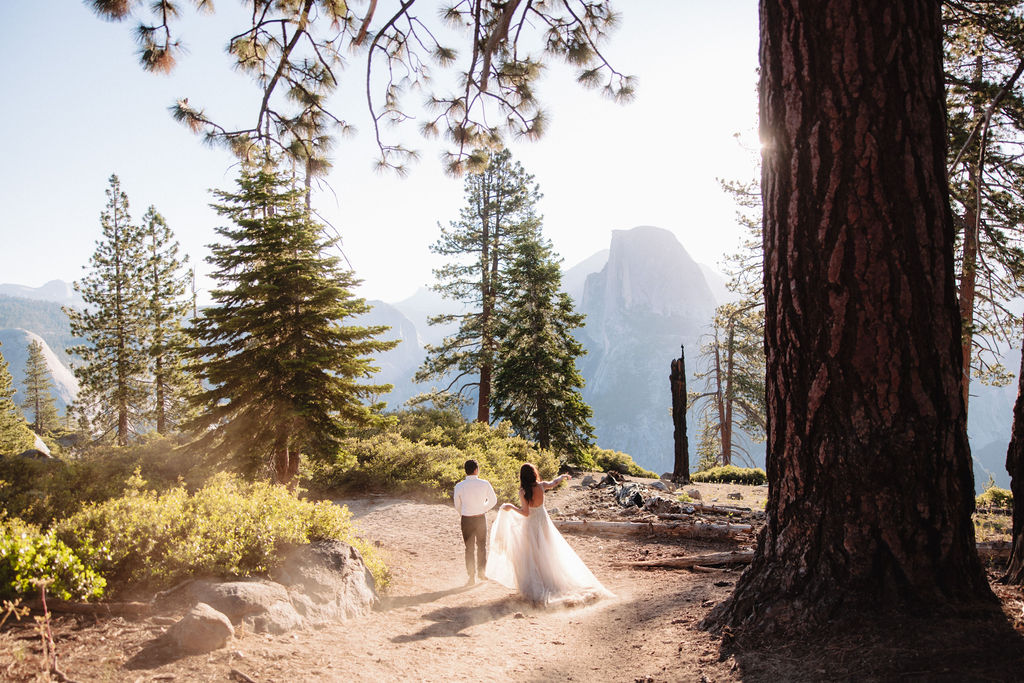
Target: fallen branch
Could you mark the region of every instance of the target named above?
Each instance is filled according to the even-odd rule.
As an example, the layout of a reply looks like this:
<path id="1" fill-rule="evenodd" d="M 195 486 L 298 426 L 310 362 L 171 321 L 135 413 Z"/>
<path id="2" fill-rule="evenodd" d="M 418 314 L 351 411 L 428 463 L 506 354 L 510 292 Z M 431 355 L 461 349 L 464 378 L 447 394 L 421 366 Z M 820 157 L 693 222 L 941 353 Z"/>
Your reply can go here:
<path id="1" fill-rule="evenodd" d="M 977 543 L 977 549 L 979 557 L 983 560 L 1005 560 L 1009 559 L 1012 543 L 1009 541 L 995 541 L 991 542 L 983 542 Z"/>
<path id="2" fill-rule="evenodd" d="M 45 607 L 54 612 L 103 616 L 125 616 L 130 617 L 147 616 L 153 612 L 153 604 L 146 602 L 119 602 L 97 603 L 81 603 L 61 600 L 52 598 L 47 599 Z M 41 600 L 28 600 L 23 604 L 34 611 L 43 611 L 44 607 Z"/>
<path id="3" fill-rule="evenodd" d="M 560 531 L 581 533 L 619 535 L 661 535 L 694 538 L 712 539 L 733 538 L 750 533 L 753 527 L 748 524 L 717 524 L 698 522 L 679 524 L 648 522 L 634 522 L 555 520 L 554 524 Z"/>
<path id="4" fill-rule="evenodd" d="M 753 558 L 754 550 L 744 550 L 677 557 L 670 557 L 625 563 L 619 566 L 642 567 L 693 568 L 698 571 L 705 570 L 711 565 L 720 565 L 743 564 L 749 563 Z"/>

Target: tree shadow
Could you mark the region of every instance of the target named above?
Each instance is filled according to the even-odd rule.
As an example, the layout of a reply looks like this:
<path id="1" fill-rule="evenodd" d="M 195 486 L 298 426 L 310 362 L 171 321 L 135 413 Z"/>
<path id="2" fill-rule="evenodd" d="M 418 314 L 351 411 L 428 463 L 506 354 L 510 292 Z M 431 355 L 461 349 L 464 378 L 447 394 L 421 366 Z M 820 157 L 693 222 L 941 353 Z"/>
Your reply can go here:
<path id="1" fill-rule="evenodd" d="M 402 608 L 416 606 L 436 601 L 445 597 L 455 595 L 472 590 L 477 586 L 482 584 L 477 584 L 473 585 L 462 585 L 448 589 L 406 596 L 384 596 L 376 608 L 376 611 L 384 612 Z"/>
<path id="2" fill-rule="evenodd" d="M 390 641 L 394 643 L 405 643 L 440 637 L 470 637 L 463 631 L 467 628 L 499 619 L 505 616 L 528 608 L 526 604 L 514 597 L 510 596 L 487 604 L 456 607 L 444 607 L 424 615 L 423 618 L 432 622 L 413 634 L 395 636 Z"/>
<path id="3" fill-rule="evenodd" d="M 152 669 L 172 663 L 188 655 L 173 647 L 163 636 L 159 636 L 145 643 L 142 649 L 125 662 L 125 668 L 129 670 Z"/>
<path id="4" fill-rule="evenodd" d="M 733 657 L 744 681 L 896 680 L 923 681 L 1024 681 L 1024 635 L 1014 629 L 1002 612 L 995 609 L 974 609 L 955 614 L 905 616 L 884 613 L 847 617 L 816 632 L 809 631 L 780 642 L 777 637 L 768 642 L 733 641 L 727 633 L 720 651 L 720 660 Z"/>

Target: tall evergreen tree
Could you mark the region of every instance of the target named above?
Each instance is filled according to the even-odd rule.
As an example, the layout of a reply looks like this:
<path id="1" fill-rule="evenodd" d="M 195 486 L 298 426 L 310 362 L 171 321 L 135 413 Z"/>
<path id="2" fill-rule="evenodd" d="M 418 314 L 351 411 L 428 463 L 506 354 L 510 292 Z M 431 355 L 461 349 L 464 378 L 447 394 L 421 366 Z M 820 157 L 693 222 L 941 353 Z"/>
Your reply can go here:
<path id="1" fill-rule="evenodd" d="M 454 392 L 458 394 L 473 387 L 477 389 L 477 422 L 490 422 L 491 389 L 498 342 L 495 327 L 497 313 L 504 305 L 508 284 L 506 271 L 513 256 L 513 243 L 516 238 L 534 235 L 539 225 L 534 206 L 541 196 L 532 176 L 526 173 L 519 162 L 513 162 L 507 149 L 492 155 L 485 171 L 467 176 L 464 184 L 466 203 L 460 213 L 460 219 L 441 229 L 441 238 L 430 248 L 434 253 L 452 258 L 451 262 L 433 272 L 439 282 L 432 288 L 447 298 L 463 303 L 466 312 L 439 316 L 430 319 L 430 324 L 459 323 L 458 331 L 437 346 L 428 345 L 426 359 L 414 378 L 422 383 L 432 379 L 449 380 L 443 393 Z"/>
<path id="2" fill-rule="evenodd" d="M 244 167 L 234 192 L 217 191 L 216 211 L 234 225 L 216 229 L 223 241 L 212 246 L 209 259 L 219 286 L 211 292 L 214 302 L 194 323 L 194 334 L 200 344 L 194 352 L 199 368 L 211 387 L 193 400 L 203 411 L 189 426 L 203 432 L 199 442 L 251 460 L 263 460 L 271 453 L 278 482 L 287 482 L 296 474 L 301 452 L 313 455 L 333 453 L 347 426 L 372 423 L 380 404 L 367 405 L 362 401 L 390 390 L 390 386 L 360 384 L 359 380 L 377 372 L 369 357 L 398 343 L 375 339 L 388 328 L 342 325 L 343 320 L 370 310 L 364 300 L 354 297 L 350 290 L 358 283 L 351 272 L 339 269 L 339 257 L 325 253 L 337 242 L 326 238 L 304 204 L 304 188 L 296 188 L 285 175 L 269 164 L 258 168 Z"/>
<path id="3" fill-rule="evenodd" d="M 101 215 L 102 236 L 91 258 L 89 275 L 74 284 L 86 303 L 84 310 L 65 308 L 71 323 L 72 334 L 86 339 L 87 343 L 68 349 L 82 360 L 73 367 L 80 384 L 79 407 L 100 439 L 113 435 L 118 445 L 126 445 L 131 434 L 136 433 L 145 417 L 148 392 L 146 380 L 148 360 L 146 348 L 147 303 L 145 299 L 144 276 L 146 258 L 142 230 L 131 221 L 128 201 L 116 175 L 111 175 L 107 191 L 108 205 Z"/>
<path id="4" fill-rule="evenodd" d="M 1012 377 L 999 361 L 1000 351 L 1015 342 L 1021 320 L 1008 303 L 1018 296 L 1024 277 L 1024 169 L 1021 158 L 1024 153 L 1024 3 L 1018 2 L 948 2 L 943 4 L 945 31 L 945 69 L 949 140 L 948 159 L 950 190 L 957 241 L 958 295 L 963 334 L 961 347 L 964 367 L 962 392 L 966 404 L 969 400 L 972 374 L 987 384 L 1007 385 Z"/>
<path id="5" fill-rule="evenodd" d="M 7 362 L 0 352 L 0 455 L 19 453 L 31 447 L 34 441 L 22 415 L 12 398 L 16 392 Z"/>
<path id="6" fill-rule="evenodd" d="M 43 351 L 43 346 L 39 341 L 33 340 L 28 344 L 28 357 L 26 363 L 24 379 L 25 397 L 21 404 L 27 416 L 30 412 L 32 416 L 31 428 L 37 433 L 42 434 L 56 429 L 60 422 L 52 392 L 53 384 Z"/>
<path id="7" fill-rule="evenodd" d="M 179 256 L 179 245 L 164 218 L 151 205 L 143 218 L 142 227 L 147 257 L 144 275 L 147 304 L 146 319 L 149 368 L 152 384 L 149 418 L 154 424 L 158 433 L 164 434 L 178 426 L 191 413 L 187 397 L 198 390 L 197 384 L 187 369 L 184 356 L 190 340 L 182 327 L 191 307 L 191 301 L 185 297 L 186 287 L 190 274 L 183 269 L 189 258 Z"/>
<path id="8" fill-rule="evenodd" d="M 593 429 L 588 421 L 593 412 L 580 396 L 584 381 L 576 366 L 576 360 L 585 353 L 582 344 L 573 337 L 573 330 L 582 326 L 585 316 L 574 311 L 572 298 L 561 290 L 560 260 L 555 256 L 549 243 L 538 235 L 517 238 L 515 245 L 516 255 L 507 272 L 508 291 L 495 328 L 499 345 L 492 400 L 495 418 L 508 420 L 516 431 L 538 442 L 540 447 L 573 454 L 588 446 L 593 438 Z"/>

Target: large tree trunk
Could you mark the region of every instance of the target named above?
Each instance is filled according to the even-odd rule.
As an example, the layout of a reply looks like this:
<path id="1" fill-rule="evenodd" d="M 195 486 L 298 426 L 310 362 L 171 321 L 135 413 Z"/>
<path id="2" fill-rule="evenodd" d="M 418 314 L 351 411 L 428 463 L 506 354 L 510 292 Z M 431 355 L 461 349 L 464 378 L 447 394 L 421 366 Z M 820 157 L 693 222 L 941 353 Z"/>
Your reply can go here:
<path id="1" fill-rule="evenodd" d="M 687 430 L 686 421 L 687 402 L 685 366 L 685 350 L 682 346 L 680 358 L 671 361 L 670 383 L 672 402 L 672 413 L 674 429 L 673 435 L 674 441 L 674 464 L 672 480 L 677 483 L 690 483 Z"/>
<path id="2" fill-rule="evenodd" d="M 1006 459 L 1006 468 L 1011 477 L 1011 489 L 1013 496 L 1012 547 L 1009 562 L 1004 580 L 1014 584 L 1024 584 L 1024 353 L 1022 353 L 1021 369 L 1018 375 L 1018 394 L 1014 407 L 1012 433 Z"/>
<path id="3" fill-rule="evenodd" d="M 927 0 L 762 0 L 760 109 L 763 165 L 769 492 L 767 520 L 754 561 L 738 583 L 734 595 L 710 615 L 707 626 L 729 625 L 738 637 L 812 627 L 848 610 L 939 606 L 950 601 L 994 600 L 976 552 L 972 521 L 973 483 L 961 387 L 960 323 L 954 285 L 954 240 L 945 173 L 945 119 L 942 68 L 940 3 Z"/>

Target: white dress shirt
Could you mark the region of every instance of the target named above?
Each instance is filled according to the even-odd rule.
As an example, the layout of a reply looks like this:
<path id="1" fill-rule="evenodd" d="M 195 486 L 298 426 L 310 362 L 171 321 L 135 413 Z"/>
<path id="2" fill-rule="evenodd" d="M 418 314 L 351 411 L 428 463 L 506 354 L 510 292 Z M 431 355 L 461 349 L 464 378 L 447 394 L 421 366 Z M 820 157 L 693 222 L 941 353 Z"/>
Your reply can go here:
<path id="1" fill-rule="evenodd" d="M 484 514 L 496 504 L 496 495 L 491 485 L 488 481 L 481 479 L 476 475 L 468 475 L 465 479 L 456 484 L 454 491 L 454 507 L 462 516 L 476 516 Z"/>

